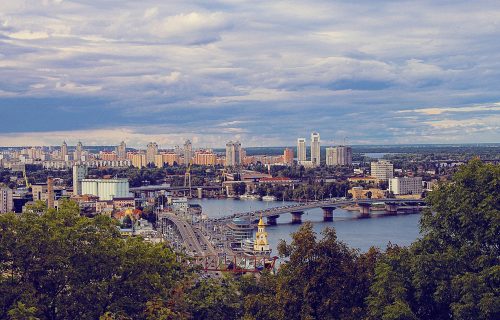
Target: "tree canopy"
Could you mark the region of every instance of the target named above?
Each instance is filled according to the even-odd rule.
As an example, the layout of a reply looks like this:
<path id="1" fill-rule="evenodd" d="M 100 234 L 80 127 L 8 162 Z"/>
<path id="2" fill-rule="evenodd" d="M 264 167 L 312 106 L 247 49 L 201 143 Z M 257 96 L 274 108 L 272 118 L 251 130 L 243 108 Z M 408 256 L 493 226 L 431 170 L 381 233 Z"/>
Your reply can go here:
<path id="1" fill-rule="evenodd" d="M 499 263 L 500 235 L 500 195 L 500 166 L 482 163 L 478 160 L 474 160 L 462 167 L 454 176 L 452 182 L 443 184 L 429 194 L 427 198 L 429 209 L 424 212 L 421 219 L 422 238 L 413 243 L 409 248 L 390 248 L 377 264 L 374 282 L 369 299 L 371 319 L 500 319 L 500 268 Z"/>
<path id="2" fill-rule="evenodd" d="M 147 303 L 156 299 L 168 303 L 174 291 L 186 279 L 188 272 L 176 262 L 176 255 L 167 246 L 149 244 L 137 238 L 122 238 L 113 220 L 102 215 L 92 219 L 79 216 L 77 206 L 70 201 L 62 204 L 59 211 L 49 210 L 42 214 L 28 213 L 20 215 L 10 214 L 0 215 L 0 318 L 16 318 L 31 317 L 43 319 L 96 319 L 107 312 L 118 314 L 123 313 L 135 319 L 144 318 L 144 311 Z"/>
<path id="3" fill-rule="evenodd" d="M 75 202 L 63 202 L 58 211 L 37 204 L 30 213 L 0 215 L 0 319 L 164 319 L 272 319 L 381 319 L 385 320 L 422 319 L 500 319 L 499 213 L 500 167 L 475 160 L 459 169 L 452 181 L 441 184 L 426 197 L 429 207 L 421 216 L 421 237 L 408 247 L 388 246 L 385 252 L 372 248 L 366 254 L 350 248 L 338 239 L 334 229 L 326 228 L 320 236 L 314 233 L 311 223 L 306 223 L 293 235 L 290 243 L 281 242 L 278 249 L 283 262 L 275 275 L 265 272 L 256 277 L 252 275 L 237 276 L 227 275 L 217 278 L 207 279 L 180 262 L 176 254 L 164 244 L 152 244 L 137 238 L 121 237 L 114 220 L 103 216 L 81 217 Z"/>

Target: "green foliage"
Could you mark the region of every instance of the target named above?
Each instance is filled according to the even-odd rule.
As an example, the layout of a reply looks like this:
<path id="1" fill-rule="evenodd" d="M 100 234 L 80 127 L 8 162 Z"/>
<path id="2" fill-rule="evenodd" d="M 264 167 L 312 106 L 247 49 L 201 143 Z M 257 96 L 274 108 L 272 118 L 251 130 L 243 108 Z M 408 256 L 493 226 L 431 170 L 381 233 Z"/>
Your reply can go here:
<path id="1" fill-rule="evenodd" d="M 280 268 L 277 278 L 277 304 L 282 308 L 283 318 L 292 319 L 358 319 L 364 317 L 366 310 L 365 299 L 368 295 L 374 266 L 379 254 L 374 248 L 362 256 L 358 251 L 349 248 L 343 243 L 337 240 L 336 232 L 330 228 L 325 229 L 322 239 L 317 240 L 310 223 L 306 223 L 295 233 L 291 244 L 281 243 L 279 249 L 281 255 L 289 258 L 288 262 Z"/>
<path id="2" fill-rule="evenodd" d="M 37 320 L 40 318 L 35 317 L 37 311 L 36 307 L 30 307 L 26 306 L 23 302 L 19 302 L 11 308 L 8 312 L 8 315 L 10 319 L 15 320 Z"/>
<path id="3" fill-rule="evenodd" d="M 98 216 L 93 219 L 81 217 L 72 202 L 63 202 L 58 211 L 48 210 L 41 214 L 29 213 L 18 215 L 10 214 L 0 215 L 0 318 L 13 317 L 34 317 L 42 319 L 96 319 L 108 312 L 116 318 L 121 314 L 137 319 L 145 319 L 144 311 L 147 303 L 158 297 L 168 301 L 172 294 L 172 290 L 180 285 L 188 275 L 187 271 L 178 264 L 172 251 L 161 244 L 155 245 L 147 243 L 138 238 L 122 239 L 113 220 L 103 216 Z"/>
<path id="4" fill-rule="evenodd" d="M 451 183 L 442 184 L 426 197 L 430 207 L 421 217 L 422 238 L 406 248 L 389 245 L 384 254 L 373 248 L 363 255 L 338 240 L 334 230 L 327 228 L 319 240 L 307 222 L 293 235 L 291 244 L 280 242 L 278 249 L 285 262 L 274 275 L 265 272 L 257 276 L 247 275 L 236 278 L 197 279 L 188 267 L 179 263 L 175 254 L 162 244 L 153 245 L 138 238 L 121 238 L 115 221 L 105 217 L 86 218 L 80 216 L 77 203 L 63 201 L 58 211 L 37 202 L 30 212 L 21 215 L 9 214 L 0 215 L 0 319 L 123 319 L 247 319 L 374 319 L 392 320 L 435 319 L 500 319 L 499 213 L 500 167 L 475 160 L 459 169 Z M 298 167 L 294 169 L 302 177 L 313 177 L 308 185 L 291 190 L 284 187 L 261 186 L 257 192 L 276 193 L 284 197 L 317 198 L 340 195 L 348 184 L 316 182 L 312 171 Z M 142 169 L 135 172 L 163 172 L 167 169 Z"/>
<path id="5" fill-rule="evenodd" d="M 245 193 L 246 189 L 246 184 L 243 182 L 239 182 L 241 183 L 235 183 L 233 186 L 233 190 L 236 195 L 241 195 Z"/>
<path id="6" fill-rule="evenodd" d="M 225 278 L 217 280 L 211 279 L 199 281 L 190 291 L 188 295 L 188 302 L 193 319 L 238 319 L 241 315 L 241 300 L 238 294 L 238 288 L 236 283 L 229 278 Z"/>
<path id="7" fill-rule="evenodd" d="M 283 319 L 283 314 L 282 309 L 276 298 L 277 282 L 277 277 L 267 272 L 265 272 L 257 278 L 252 275 L 246 276 L 239 279 L 240 290 L 244 300 L 243 306 L 244 310 L 244 319 L 251 320 L 263 319 L 276 320 Z"/>
<path id="8" fill-rule="evenodd" d="M 484 164 L 478 160 L 473 160 L 456 173 L 451 183 L 443 184 L 429 194 L 427 198 L 430 208 L 422 214 L 421 227 L 423 237 L 406 249 L 390 249 L 377 265 L 375 279 L 368 301 L 370 305 L 370 314 L 373 319 L 414 319 L 500 319 L 500 273 L 499 269 L 500 231 L 500 199 L 499 194 L 500 166 Z"/>

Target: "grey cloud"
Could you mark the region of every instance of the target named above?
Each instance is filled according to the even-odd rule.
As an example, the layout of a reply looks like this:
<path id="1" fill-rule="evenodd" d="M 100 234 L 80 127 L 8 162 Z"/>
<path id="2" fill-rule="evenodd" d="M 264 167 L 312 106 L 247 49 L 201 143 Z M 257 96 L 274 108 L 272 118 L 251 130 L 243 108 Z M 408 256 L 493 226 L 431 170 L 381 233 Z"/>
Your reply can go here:
<path id="1" fill-rule="evenodd" d="M 77 98 L 93 100 L 92 108 L 104 110 L 98 126 L 109 128 L 136 125 L 158 135 L 163 129 L 171 133 L 203 131 L 207 138 L 239 134 L 249 141 L 286 144 L 309 131 L 319 130 L 328 140 L 352 130 L 353 141 L 419 141 L 419 136 L 427 142 L 430 132 L 445 139 L 452 138 L 455 129 L 466 124 L 480 141 L 499 140 L 498 128 L 489 124 L 467 123 L 465 114 L 414 115 L 404 117 L 396 111 L 439 106 L 444 108 L 500 101 L 500 51 L 498 21 L 500 9 L 494 1 L 417 2 L 275 1 L 271 2 L 219 1 L 104 1 L 86 0 L 44 1 L 45 7 L 37 1 L 26 0 L 0 4 L 0 96 L 16 96 L 21 104 L 24 98 L 42 99 Z M 239 124 L 228 126 L 234 132 L 222 132 L 221 122 L 234 122 Z M 75 129 L 88 130 L 93 124 L 80 122 Z M 147 128 L 164 124 L 160 131 Z M 11 102 L 0 106 L 7 109 Z"/>

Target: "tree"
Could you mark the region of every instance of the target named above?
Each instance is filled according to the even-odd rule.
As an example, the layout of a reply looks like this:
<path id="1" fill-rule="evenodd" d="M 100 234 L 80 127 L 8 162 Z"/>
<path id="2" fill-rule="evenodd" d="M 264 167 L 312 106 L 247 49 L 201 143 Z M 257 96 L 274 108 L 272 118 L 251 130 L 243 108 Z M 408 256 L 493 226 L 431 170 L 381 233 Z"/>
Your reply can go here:
<path id="1" fill-rule="evenodd" d="M 237 319 L 242 315 L 241 300 L 237 293 L 237 284 L 229 278 L 224 278 L 219 280 L 211 279 L 199 281 L 195 286 L 190 289 L 188 302 L 191 313 L 194 319 Z"/>
<path id="2" fill-rule="evenodd" d="M 133 222 L 130 216 L 131 215 L 127 215 L 123 218 L 122 227 L 125 228 L 132 228 L 133 224 Z"/>
<path id="3" fill-rule="evenodd" d="M 305 223 L 292 237 L 292 244 L 281 242 L 278 248 L 281 257 L 288 257 L 289 261 L 280 268 L 277 279 L 277 303 L 282 309 L 283 318 L 290 319 L 358 319 L 363 318 L 366 312 L 365 299 L 368 295 L 374 266 L 378 255 L 377 251 L 373 249 L 365 255 L 360 255 L 358 251 L 349 248 L 343 243 L 339 241 L 333 228 L 326 228 L 323 232 L 323 238 L 318 241 L 310 223 Z"/>
<path id="4" fill-rule="evenodd" d="M 238 282 L 240 290 L 244 300 L 243 307 L 244 311 L 244 315 L 243 319 L 248 320 L 266 319 L 273 320 L 278 320 L 283 319 L 282 309 L 276 298 L 277 277 L 267 272 L 263 272 L 259 277 L 255 277 L 252 275 L 247 275 L 240 278 Z"/>
<path id="5" fill-rule="evenodd" d="M 500 269 L 499 265 L 500 249 L 500 214 L 500 198 L 497 193 L 500 188 L 500 166 L 482 163 L 478 160 L 472 160 L 468 165 L 462 166 L 454 176 L 452 182 L 443 184 L 428 194 L 427 201 L 430 208 L 423 213 L 421 220 L 421 231 L 423 236 L 407 249 L 391 251 L 377 264 L 375 280 L 368 300 L 370 305 L 370 314 L 372 318 L 399 319 L 411 318 L 426 319 L 500 319 Z"/>
<path id="6" fill-rule="evenodd" d="M 9 317 L 33 317 L 43 319 L 96 319 L 108 312 L 117 319 L 119 314 L 135 319 L 145 319 L 144 312 L 147 302 L 159 298 L 165 301 L 169 301 L 175 288 L 183 285 L 190 276 L 189 270 L 179 264 L 174 253 L 163 244 L 150 244 L 139 238 L 122 238 L 114 221 L 110 218 L 103 216 L 92 218 L 80 217 L 76 203 L 62 201 L 58 210 L 46 209 L 41 213 L 8 214 L 0 215 L 0 320 Z"/>
<path id="7" fill-rule="evenodd" d="M 246 184 L 244 182 L 240 182 L 233 185 L 233 189 L 236 195 L 241 195 L 245 193 L 246 189 Z"/>

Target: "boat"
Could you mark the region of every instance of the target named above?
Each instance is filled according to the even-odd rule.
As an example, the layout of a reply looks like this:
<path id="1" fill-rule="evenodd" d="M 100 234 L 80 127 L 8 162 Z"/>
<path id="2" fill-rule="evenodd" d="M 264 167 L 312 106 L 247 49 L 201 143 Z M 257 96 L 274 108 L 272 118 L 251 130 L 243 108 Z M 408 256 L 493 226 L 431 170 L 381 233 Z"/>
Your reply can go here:
<path id="1" fill-rule="evenodd" d="M 255 194 L 244 194 L 240 196 L 240 199 L 243 200 L 259 200 L 260 198 L 260 196 Z"/>
<path id="2" fill-rule="evenodd" d="M 264 201 L 276 201 L 276 197 L 275 196 L 265 195 L 267 196 L 263 196 L 262 199 Z"/>

